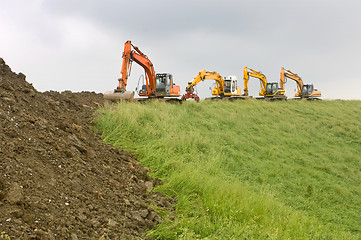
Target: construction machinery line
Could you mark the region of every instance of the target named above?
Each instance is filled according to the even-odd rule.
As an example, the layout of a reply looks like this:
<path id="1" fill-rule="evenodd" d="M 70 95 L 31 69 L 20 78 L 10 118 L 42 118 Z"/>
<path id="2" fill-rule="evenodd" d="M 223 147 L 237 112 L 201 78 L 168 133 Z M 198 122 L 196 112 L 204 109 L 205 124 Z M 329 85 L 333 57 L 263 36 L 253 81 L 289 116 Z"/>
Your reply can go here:
<path id="1" fill-rule="evenodd" d="M 206 79 L 215 80 L 215 85 L 212 89 L 212 97 L 206 99 L 223 99 L 230 100 L 252 98 L 249 94 L 249 81 L 250 77 L 259 79 L 261 88 L 258 99 L 263 99 L 271 101 L 278 100 L 287 100 L 285 93 L 285 84 L 288 78 L 295 81 L 297 85 L 297 91 L 295 95 L 296 99 L 318 100 L 321 96 L 321 92 L 314 88 L 313 84 L 304 84 L 302 78 L 298 75 L 282 67 L 281 69 L 279 82 L 268 82 L 266 76 L 261 72 L 245 66 L 243 69 L 244 93 L 242 94 L 242 88 L 238 84 L 236 76 L 222 77 L 218 72 L 210 72 L 203 70 L 197 74 L 192 82 L 188 82 L 186 89 L 186 93 L 180 98 L 180 86 L 174 83 L 173 75 L 169 73 L 156 73 L 152 62 L 139 48 L 135 46 L 128 40 L 124 45 L 124 49 L 122 57 L 121 76 L 118 80 L 118 85 L 114 91 L 109 91 L 104 94 L 104 98 L 113 101 L 118 100 L 135 101 L 147 101 L 153 99 L 169 102 L 181 102 L 182 100 L 193 99 L 199 102 L 199 97 L 195 92 L 195 86 Z M 127 90 L 128 79 L 130 75 L 133 61 L 141 66 L 145 71 L 145 75 L 141 89 L 137 92 L 140 98 L 134 98 L 136 92 Z"/>

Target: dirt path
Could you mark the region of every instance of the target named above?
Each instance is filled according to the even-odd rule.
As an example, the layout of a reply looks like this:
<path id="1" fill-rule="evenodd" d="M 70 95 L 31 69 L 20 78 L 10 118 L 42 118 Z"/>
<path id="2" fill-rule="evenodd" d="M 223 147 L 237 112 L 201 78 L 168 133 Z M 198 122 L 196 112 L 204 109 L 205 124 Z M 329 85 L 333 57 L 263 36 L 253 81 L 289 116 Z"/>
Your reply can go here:
<path id="1" fill-rule="evenodd" d="M 69 92 L 38 92 L 25 79 L 25 75 L 13 73 L 0 57 L 0 232 L 5 232 L 13 239 L 98 239 L 103 235 L 107 235 L 112 239 L 144 238 L 146 229 L 153 228 L 161 219 L 150 206 L 172 209 L 171 200 L 158 193 L 149 192 L 159 181 L 153 180 L 147 175 L 148 171 L 139 165 L 134 155 L 106 144 L 91 129 L 91 121 L 95 109 L 103 104 L 103 95 L 92 92 L 73 93 Z"/>

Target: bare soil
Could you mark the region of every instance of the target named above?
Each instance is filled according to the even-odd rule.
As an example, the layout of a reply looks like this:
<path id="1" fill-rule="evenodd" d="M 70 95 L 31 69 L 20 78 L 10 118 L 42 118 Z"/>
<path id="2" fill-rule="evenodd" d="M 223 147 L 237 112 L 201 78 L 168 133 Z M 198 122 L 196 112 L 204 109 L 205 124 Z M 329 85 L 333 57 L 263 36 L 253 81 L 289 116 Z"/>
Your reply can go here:
<path id="1" fill-rule="evenodd" d="M 161 219 L 154 209 L 173 211 L 173 200 L 152 190 L 161 181 L 148 177 L 148 170 L 139 164 L 135 155 L 104 143 L 92 126 L 93 115 L 96 109 L 103 104 L 103 95 L 92 92 L 73 93 L 69 91 L 60 93 L 52 91 L 41 93 L 25 80 L 25 74 L 13 72 L 0 57 L 0 232 L 4 232 L 14 239 L 98 239 L 108 237 L 112 239 L 143 239 L 147 230 L 155 227 Z"/>

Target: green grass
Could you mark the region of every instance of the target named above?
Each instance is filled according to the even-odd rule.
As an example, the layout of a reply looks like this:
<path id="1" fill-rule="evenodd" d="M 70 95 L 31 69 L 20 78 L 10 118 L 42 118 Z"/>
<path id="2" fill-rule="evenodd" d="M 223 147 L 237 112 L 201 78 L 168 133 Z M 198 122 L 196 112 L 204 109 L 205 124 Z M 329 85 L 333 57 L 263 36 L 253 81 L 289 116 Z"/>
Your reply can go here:
<path id="1" fill-rule="evenodd" d="M 116 106 L 107 106 L 96 116 L 96 126 L 102 133 L 105 141 L 137 154 L 140 162 L 152 170 L 152 176 L 160 178 L 166 182 L 157 189 L 171 196 L 177 196 L 176 215 L 175 220 L 167 220 L 149 234 L 155 239 L 361 239 L 361 101 L 324 101 L 310 102 L 304 101 L 270 102 L 249 100 L 236 102 L 217 101 L 187 102 L 181 105 L 158 103 L 143 104 L 121 103 Z"/>

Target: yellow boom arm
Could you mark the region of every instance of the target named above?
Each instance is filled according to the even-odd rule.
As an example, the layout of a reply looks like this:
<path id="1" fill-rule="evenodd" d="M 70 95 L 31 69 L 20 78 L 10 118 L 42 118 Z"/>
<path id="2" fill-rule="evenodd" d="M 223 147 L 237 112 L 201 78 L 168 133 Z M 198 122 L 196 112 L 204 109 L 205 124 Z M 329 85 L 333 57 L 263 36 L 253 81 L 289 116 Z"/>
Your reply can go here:
<path id="1" fill-rule="evenodd" d="M 195 86 L 202 81 L 203 81 L 206 79 L 211 79 L 216 81 L 218 92 L 217 96 L 218 95 L 224 94 L 224 80 L 220 74 L 216 72 L 209 72 L 205 70 L 200 71 L 202 72 L 197 73 L 199 74 L 194 78 L 193 82 L 189 82 L 187 87 L 186 90 L 187 91 L 191 89 Z"/>
<path id="2" fill-rule="evenodd" d="M 264 96 L 266 91 L 267 81 L 266 76 L 260 72 L 250 68 L 247 68 L 245 65 L 244 69 L 243 74 L 244 72 L 244 96 L 248 96 L 248 89 L 249 81 L 249 77 L 254 77 L 259 79 L 260 81 L 261 90 L 259 94 L 260 96 Z"/>

